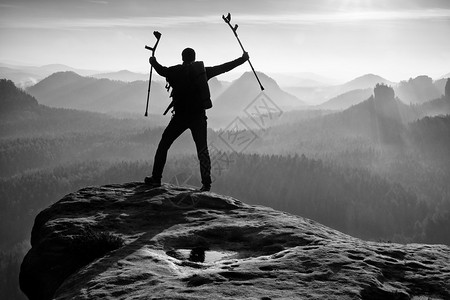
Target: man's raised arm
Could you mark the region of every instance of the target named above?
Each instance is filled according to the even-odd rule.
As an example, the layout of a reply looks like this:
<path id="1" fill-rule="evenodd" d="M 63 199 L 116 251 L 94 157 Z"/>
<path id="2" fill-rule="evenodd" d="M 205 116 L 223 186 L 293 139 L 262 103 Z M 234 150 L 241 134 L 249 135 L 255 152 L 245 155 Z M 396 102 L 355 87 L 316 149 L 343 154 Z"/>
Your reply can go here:
<path id="1" fill-rule="evenodd" d="M 158 74 L 163 77 L 167 77 L 168 73 L 168 68 L 164 66 L 163 66 L 157 62 L 156 57 L 152 56 L 151 56 L 149 60 L 149 62 Z"/>
<path id="2" fill-rule="evenodd" d="M 206 72 L 207 78 L 209 81 L 209 79 L 221 74 L 229 71 L 246 62 L 249 58 L 248 52 L 244 52 L 242 56 L 241 57 L 229 62 L 219 65 L 211 67 L 206 67 Z"/>

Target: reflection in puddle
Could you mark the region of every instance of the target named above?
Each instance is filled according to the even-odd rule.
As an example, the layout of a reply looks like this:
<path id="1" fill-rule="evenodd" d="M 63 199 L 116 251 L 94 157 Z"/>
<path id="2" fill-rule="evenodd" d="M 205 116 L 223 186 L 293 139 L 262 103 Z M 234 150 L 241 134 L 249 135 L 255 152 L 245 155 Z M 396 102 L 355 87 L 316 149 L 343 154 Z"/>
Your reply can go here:
<path id="1" fill-rule="evenodd" d="M 223 251 L 207 250 L 200 248 L 188 249 L 177 249 L 176 251 L 184 258 L 194 262 L 199 262 L 210 263 L 222 260 L 227 259 L 235 258 L 238 253 L 231 251 Z"/>

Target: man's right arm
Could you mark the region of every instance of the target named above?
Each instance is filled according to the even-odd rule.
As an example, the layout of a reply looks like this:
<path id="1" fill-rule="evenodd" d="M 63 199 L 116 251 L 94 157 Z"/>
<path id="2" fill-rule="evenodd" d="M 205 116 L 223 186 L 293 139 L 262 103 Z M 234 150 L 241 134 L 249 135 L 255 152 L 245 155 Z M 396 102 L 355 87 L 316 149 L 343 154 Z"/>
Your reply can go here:
<path id="1" fill-rule="evenodd" d="M 154 56 L 152 56 L 151 58 L 150 56 L 149 62 L 158 74 L 163 77 L 167 77 L 168 73 L 168 68 L 159 64 Z"/>

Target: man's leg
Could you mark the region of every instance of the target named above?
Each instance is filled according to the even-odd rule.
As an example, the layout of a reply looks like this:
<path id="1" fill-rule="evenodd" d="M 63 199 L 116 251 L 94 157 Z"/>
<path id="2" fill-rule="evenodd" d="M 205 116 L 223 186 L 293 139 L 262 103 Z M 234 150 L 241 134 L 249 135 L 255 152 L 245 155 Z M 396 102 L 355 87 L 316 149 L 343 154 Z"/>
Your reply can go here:
<path id="1" fill-rule="evenodd" d="M 169 123 L 162 135 L 162 137 L 155 154 L 152 176 L 155 180 L 161 180 L 164 167 L 166 162 L 167 156 L 168 151 L 173 142 L 187 129 L 187 124 L 174 116 Z"/>
<path id="2" fill-rule="evenodd" d="M 207 144 L 207 125 L 206 116 L 203 116 L 197 120 L 193 120 L 189 127 L 190 129 L 196 146 L 198 158 L 200 163 L 200 170 L 203 188 L 210 188 L 211 184 L 211 163 L 208 149 Z"/>

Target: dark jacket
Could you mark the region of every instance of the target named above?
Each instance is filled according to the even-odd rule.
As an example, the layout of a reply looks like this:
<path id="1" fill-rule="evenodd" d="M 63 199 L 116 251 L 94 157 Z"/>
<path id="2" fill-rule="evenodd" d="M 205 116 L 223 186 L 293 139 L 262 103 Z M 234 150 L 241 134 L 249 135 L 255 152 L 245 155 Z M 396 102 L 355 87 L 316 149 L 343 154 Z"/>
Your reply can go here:
<path id="1" fill-rule="evenodd" d="M 184 87 L 179 82 L 179 78 L 184 76 L 181 73 L 185 72 L 189 63 L 167 67 L 163 66 L 155 60 L 151 63 L 153 67 L 158 74 L 166 78 L 166 79 L 173 88 L 172 94 L 174 109 L 176 115 L 192 115 L 205 114 L 205 110 L 204 103 L 199 99 L 198 93 L 192 92 Z M 242 57 L 234 60 L 220 65 L 209 67 L 205 67 L 206 77 L 206 81 L 216 76 L 229 71 L 242 64 L 247 60 Z"/>

